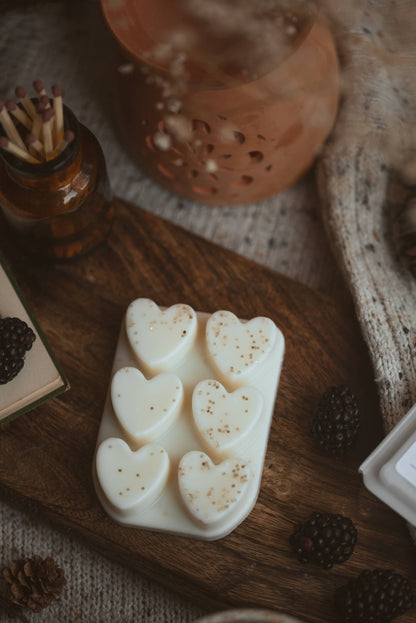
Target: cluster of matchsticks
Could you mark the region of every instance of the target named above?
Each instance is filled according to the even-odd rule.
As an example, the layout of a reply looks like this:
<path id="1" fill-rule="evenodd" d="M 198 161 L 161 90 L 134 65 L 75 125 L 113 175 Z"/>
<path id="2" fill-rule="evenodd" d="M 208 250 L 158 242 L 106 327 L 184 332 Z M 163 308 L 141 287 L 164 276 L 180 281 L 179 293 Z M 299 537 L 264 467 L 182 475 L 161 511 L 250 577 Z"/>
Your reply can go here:
<path id="1" fill-rule="evenodd" d="M 15 93 L 18 103 L 12 99 L 4 103 L 0 99 L 0 122 L 6 136 L 0 136 L 0 148 L 16 156 L 26 162 L 38 164 L 56 158 L 74 138 L 74 133 L 70 130 L 65 130 L 64 126 L 63 95 L 62 89 L 58 84 L 52 87 L 53 97 L 50 99 L 41 80 L 34 80 L 33 85 L 36 92 L 36 98 L 29 98 L 23 86 L 16 86 Z"/>

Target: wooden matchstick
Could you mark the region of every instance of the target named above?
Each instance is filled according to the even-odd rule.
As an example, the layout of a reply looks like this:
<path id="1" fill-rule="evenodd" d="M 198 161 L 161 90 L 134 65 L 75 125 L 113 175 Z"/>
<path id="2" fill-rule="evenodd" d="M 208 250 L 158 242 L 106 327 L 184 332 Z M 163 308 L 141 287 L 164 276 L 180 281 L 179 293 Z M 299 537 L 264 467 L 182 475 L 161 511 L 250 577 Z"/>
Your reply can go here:
<path id="1" fill-rule="evenodd" d="M 32 83 L 37 93 L 39 103 L 43 103 L 45 105 L 45 109 L 51 108 L 50 107 L 50 101 L 43 83 L 41 80 L 36 80 Z"/>
<path id="2" fill-rule="evenodd" d="M 43 140 L 46 158 L 48 161 L 53 151 L 52 126 L 52 121 L 55 113 L 51 107 L 43 112 L 42 118 L 43 124 L 42 128 L 43 136 Z"/>
<path id="3" fill-rule="evenodd" d="M 44 148 L 42 142 L 37 138 L 35 134 L 31 133 L 29 133 L 26 139 L 29 146 L 35 150 L 39 155 L 43 157 L 45 152 L 44 153 Z"/>
<path id="4" fill-rule="evenodd" d="M 39 164 L 41 162 L 32 156 L 25 150 L 23 150 L 17 145 L 4 136 L 0 136 L 0 147 L 6 151 L 10 153 L 27 162 Z"/>
<path id="5" fill-rule="evenodd" d="M 30 131 L 32 127 L 32 122 L 31 118 L 27 115 L 25 111 L 20 108 L 13 100 L 8 100 L 6 103 L 6 107 L 9 112 L 23 125 Z"/>
<path id="6" fill-rule="evenodd" d="M 23 86 L 17 86 L 15 90 L 15 95 L 19 100 L 28 115 L 33 119 L 35 118 L 36 114 L 36 110 L 34 105 L 30 98 L 27 96 L 26 91 Z"/>
<path id="7" fill-rule="evenodd" d="M 0 99 L 0 121 L 3 126 L 4 130 L 11 141 L 19 146 L 23 151 L 27 151 L 22 139 L 9 114 L 3 102 Z"/>
<path id="8" fill-rule="evenodd" d="M 38 102 L 35 109 L 36 111 L 36 115 L 33 121 L 32 129 L 32 133 L 39 139 L 41 137 L 42 131 L 42 115 L 45 110 L 45 106 L 42 102 Z"/>
<path id="9" fill-rule="evenodd" d="M 63 138 L 60 142 L 55 149 L 55 152 L 59 154 L 60 153 L 67 147 L 69 143 L 71 143 L 74 139 L 75 135 L 73 131 L 69 130 L 66 130 L 64 134 Z"/>
<path id="10" fill-rule="evenodd" d="M 55 139 L 56 143 L 60 144 L 64 137 L 64 130 L 63 107 L 62 97 L 63 93 L 62 88 L 58 85 L 53 85 L 52 89 L 53 95 L 53 108 L 55 112 L 54 124 L 55 134 Z"/>

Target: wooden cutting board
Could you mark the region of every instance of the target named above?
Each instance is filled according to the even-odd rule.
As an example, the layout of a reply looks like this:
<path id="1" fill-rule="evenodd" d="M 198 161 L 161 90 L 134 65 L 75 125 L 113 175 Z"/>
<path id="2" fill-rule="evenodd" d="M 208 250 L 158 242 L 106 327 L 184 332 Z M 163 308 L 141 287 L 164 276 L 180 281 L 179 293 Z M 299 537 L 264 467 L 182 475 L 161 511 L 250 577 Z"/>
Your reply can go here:
<path id="1" fill-rule="evenodd" d="M 60 526 L 69 528 L 110 557 L 214 610 L 230 606 L 263 606 L 288 613 L 311 623 L 334 622 L 333 591 L 365 568 L 390 567 L 409 576 L 416 586 L 416 551 L 412 548 L 405 522 L 366 490 L 356 469 L 382 437 L 371 366 L 351 306 L 338 302 L 140 210 L 119 202 L 113 231 L 107 244 L 90 256 L 71 264 L 54 267 L 37 266 L 12 251 L 3 243 L 21 287 L 72 385 L 70 391 L 0 428 L 0 493 L 31 510 L 39 510 Z M 221 308 L 231 310 L 239 317 L 270 316 L 286 337 L 286 353 L 258 503 L 248 518 L 228 537 L 211 543 L 117 526 L 105 516 L 94 493 L 91 472 L 94 449 L 122 317 L 129 302 L 139 296 L 151 298 L 163 306 L 185 301 L 197 310 L 212 312 Z M 343 513 L 353 518 L 358 530 L 358 542 L 351 560 L 328 571 L 296 561 L 287 542 L 294 524 L 304 520 L 313 509 Z M 358 445 L 344 458 L 327 458 L 316 449 L 308 432 L 313 405 L 328 385 L 349 382 L 361 397 L 363 425 Z M 399 620 L 403 623 L 414 621 L 414 611 Z"/>

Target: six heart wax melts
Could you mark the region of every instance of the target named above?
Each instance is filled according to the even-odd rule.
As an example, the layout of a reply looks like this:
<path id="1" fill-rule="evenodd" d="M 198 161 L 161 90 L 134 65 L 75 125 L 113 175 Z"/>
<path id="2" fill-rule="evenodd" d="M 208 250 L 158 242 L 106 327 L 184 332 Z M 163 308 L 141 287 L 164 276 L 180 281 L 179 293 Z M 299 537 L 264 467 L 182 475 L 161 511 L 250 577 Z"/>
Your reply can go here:
<path id="1" fill-rule="evenodd" d="M 211 314 L 196 312 L 188 305 L 176 304 L 164 310 L 149 299 L 137 299 L 129 305 L 122 325 L 114 361 L 110 386 L 98 437 L 94 468 L 94 481 L 98 497 L 110 517 L 125 525 L 204 539 L 220 539 L 238 526 L 252 510 L 258 495 L 284 351 L 284 337 L 271 319 L 262 317 L 242 321 L 230 311 L 221 310 Z"/>

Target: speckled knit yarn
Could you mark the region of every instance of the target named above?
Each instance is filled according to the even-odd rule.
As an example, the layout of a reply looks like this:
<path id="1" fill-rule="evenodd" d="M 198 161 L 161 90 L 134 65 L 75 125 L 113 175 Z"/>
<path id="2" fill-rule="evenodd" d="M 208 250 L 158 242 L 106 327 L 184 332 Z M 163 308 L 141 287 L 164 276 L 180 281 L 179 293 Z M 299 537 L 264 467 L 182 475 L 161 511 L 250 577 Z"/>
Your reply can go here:
<path id="1" fill-rule="evenodd" d="M 354 299 L 364 338 L 367 343 L 374 367 L 385 431 L 390 431 L 416 401 L 416 281 L 404 267 L 395 253 L 394 238 L 391 225 L 395 211 L 400 210 L 404 194 L 397 179 L 408 185 L 413 185 L 416 196 L 416 33 L 416 4 L 411 0 L 361 0 L 353 3 L 354 11 L 346 15 L 333 3 L 333 17 L 337 26 L 339 48 L 344 70 L 344 100 L 334 133 L 318 167 L 319 186 L 324 206 L 324 223 Z M 416 529 L 411 527 L 412 536 L 416 539 Z"/>
<path id="2" fill-rule="evenodd" d="M 408 184 L 412 161 L 416 166 L 416 82 L 413 77 L 416 66 L 416 5 L 407 1 L 363 1 L 355 4 L 355 10 L 345 28 L 338 29 L 340 50 L 344 66 L 344 100 L 333 136 L 318 166 L 318 179 L 324 206 L 324 219 L 332 244 L 355 300 L 357 313 L 374 365 L 386 433 L 394 426 L 416 400 L 416 281 L 402 265 L 395 252 L 391 224 L 391 212 L 401 208 L 401 195 L 395 178 L 404 173 Z M 416 175 L 414 181 L 416 195 Z"/>
<path id="3" fill-rule="evenodd" d="M 391 212 L 398 209 L 401 200 L 389 174 L 390 166 L 416 180 L 414 129 L 416 125 L 416 4 L 415 0 L 326 0 L 343 61 L 343 103 L 335 131 L 318 167 L 319 188 L 329 237 L 353 296 L 361 326 L 372 357 L 386 432 L 400 419 L 416 399 L 416 282 L 398 262 L 393 249 L 389 222 Z M 22 83 L 29 91 L 33 80 L 40 77 L 48 86 L 58 82 L 64 89 L 66 101 L 83 123 L 97 135 L 105 153 L 113 190 L 118 195 L 273 269 L 329 293 L 344 296 L 344 288 L 321 224 L 318 199 L 312 176 L 308 176 L 292 189 L 259 204 L 233 208 L 213 208 L 187 203 L 165 192 L 143 176 L 128 157 L 118 139 L 112 114 L 111 83 L 108 79 L 114 46 L 100 16 L 97 0 L 40 0 L 33 5 L 24 0 L 12 3 L 0 0 L 0 98 L 12 98 L 15 86 Z M 53 530 L 45 521 L 34 523 L 32 518 L 0 502 L 0 539 L 4 565 L 21 556 L 53 555 L 66 572 L 68 583 L 63 598 L 42 612 L 42 623 L 65 621 L 73 623 L 192 623 L 203 611 L 140 576 L 106 560 L 77 539 Z"/>

